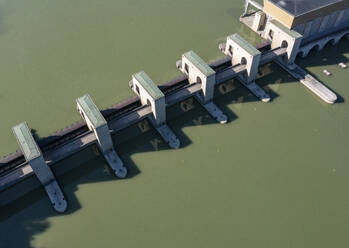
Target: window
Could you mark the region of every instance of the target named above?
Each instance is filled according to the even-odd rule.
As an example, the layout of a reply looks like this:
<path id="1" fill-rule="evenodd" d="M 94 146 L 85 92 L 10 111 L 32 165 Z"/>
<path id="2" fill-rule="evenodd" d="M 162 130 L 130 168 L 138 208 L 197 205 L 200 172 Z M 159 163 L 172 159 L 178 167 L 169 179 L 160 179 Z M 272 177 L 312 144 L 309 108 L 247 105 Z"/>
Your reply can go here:
<path id="1" fill-rule="evenodd" d="M 140 91 L 138 85 L 136 85 L 136 90 L 139 95 L 140 93 Z"/>
<path id="2" fill-rule="evenodd" d="M 288 46 L 288 42 L 284 40 L 281 45 L 282 48 L 287 48 Z"/>
<path id="3" fill-rule="evenodd" d="M 274 36 L 274 32 L 275 31 L 271 30 L 269 32 L 269 38 L 272 40 Z"/>
<path id="4" fill-rule="evenodd" d="M 229 49 L 230 50 L 228 50 L 231 57 L 233 54 L 233 48 L 230 44 Z"/>
<path id="5" fill-rule="evenodd" d="M 189 67 L 186 63 L 185 65 L 185 69 L 186 73 L 190 74 L 189 73 Z"/>

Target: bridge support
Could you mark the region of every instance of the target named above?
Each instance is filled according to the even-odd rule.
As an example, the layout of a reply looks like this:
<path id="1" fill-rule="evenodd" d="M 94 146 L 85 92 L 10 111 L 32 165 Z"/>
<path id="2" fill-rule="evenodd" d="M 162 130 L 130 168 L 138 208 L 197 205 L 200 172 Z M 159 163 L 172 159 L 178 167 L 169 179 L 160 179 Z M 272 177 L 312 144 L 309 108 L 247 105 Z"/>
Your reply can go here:
<path id="1" fill-rule="evenodd" d="M 337 100 L 337 95 L 333 92 L 320 82 L 311 75 L 298 66 L 299 65 L 294 64 L 291 66 L 286 64 L 279 60 L 275 60 L 276 63 L 293 77 L 298 80 L 305 86 L 324 101 L 330 104 L 334 104 Z"/>
<path id="2" fill-rule="evenodd" d="M 215 120 L 222 124 L 227 123 L 227 117 L 213 102 L 214 93 L 216 81 L 216 74 L 214 70 L 207 64 L 194 52 L 190 51 L 182 55 L 182 61 L 177 62 L 177 66 L 188 78 L 190 84 L 201 84 L 201 91 L 195 95 L 196 98 L 199 102 L 208 112 Z"/>
<path id="3" fill-rule="evenodd" d="M 81 97 L 76 100 L 77 104 L 77 108 L 80 114 L 88 126 L 89 130 L 93 131 L 95 135 L 100 149 L 104 157 L 110 166 L 113 170 L 116 176 L 120 178 L 125 178 L 127 174 L 127 170 L 124 166 L 122 161 L 114 149 L 114 147 L 108 125 L 105 119 L 97 107 L 92 100 L 89 95 L 86 95 Z"/>
<path id="4" fill-rule="evenodd" d="M 270 21 L 266 28 L 266 32 L 264 33 L 265 37 L 263 37 L 271 42 L 271 49 L 282 48 L 287 48 L 287 56 L 279 59 L 285 60 L 283 61 L 289 65 L 293 64 L 298 53 L 302 40 L 302 35 L 293 30 L 289 29 L 276 20 L 275 19 Z"/>
<path id="5" fill-rule="evenodd" d="M 260 63 L 261 57 L 261 52 L 258 50 L 239 35 L 235 34 L 227 37 L 227 41 L 223 49 L 223 53 L 228 56 L 232 57 L 232 66 L 240 64 L 246 66 L 246 72 L 238 76 L 243 85 L 249 89 L 254 95 L 264 102 L 269 102 L 272 98 L 260 87 L 254 81 L 256 77 Z"/>
<path id="6" fill-rule="evenodd" d="M 35 174 L 41 183 L 44 187 L 55 210 L 60 213 L 64 212 L 67 208 L 67 203 L 65 199 L 62 191 L 53 173 L 50 168 L 46 163 L 44 159 L 41 151 L 39 147 L 35 141 L 32 135 L 30 130 L 25 122 L 11 128 L 16 138 L 22 152 L 26 160 L 33 170 Z"/>
<path id="7" fill-rule="evenodd" d="M 136 93 L 140 100 L 143 106 L 148 105 L 152 110 L 152 115 L 150 119 L 155 128 L 166 142 L 172 148 L 180 148 L 180 141 L 173 132 L 166 124 L 166 107 L 165 96 L 161 91 L 143 70 L 133 75 L 130 84 L 131 89 Z"/>
<path id="8" fill-rule="evenodd" d="M 266 22 L 266 15 L 263 11 L 259 11 L 255 13 L 252 25 L 251 27 L 252 29 L 253 30 L 258 33 L 264 26 Z"/>

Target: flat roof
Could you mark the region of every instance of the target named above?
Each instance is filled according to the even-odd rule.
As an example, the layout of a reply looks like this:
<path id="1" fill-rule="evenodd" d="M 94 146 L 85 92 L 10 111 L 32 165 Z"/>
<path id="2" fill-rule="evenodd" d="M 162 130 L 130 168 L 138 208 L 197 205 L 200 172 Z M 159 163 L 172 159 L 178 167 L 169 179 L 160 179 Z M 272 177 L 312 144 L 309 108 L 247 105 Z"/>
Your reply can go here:
<path id="1" fill-rule="evenodd" d="M 29 161 L 36 158 L 41 156 L 41 153 L 32 135 L 30 130 L 27 125 L 28 124 L 24 122 L 12 127 L 12 130 L 16 138 L 22 152 L 27 161 Z"/>
<path id="2" fill-rule="evenodd" d="M 299 16 L 322 8 L 327 6 L 341 2 L 343 1 L 341 0 L 267 0 L 269 1 L 285 11 L 294 16 Z"/>
<path id="3" fill-rule="evenodd" d="M 234 34 L 230 36 L 228 36 L 228 39 L 230 39 L 234 41 L 235 42 L 247 52 L 251 55 L 254 56 L 256 56 L 262 53 L 238 34 Z"/>
<path id="4" fill-rule="evenodd" d="M 190 51 L 182 55 L 185 57 L 195 66 L 207 77 L 211 75 L 215 74 L 215 71 L 202 59 L 194 52 L 192 51 Z"/>
<path id="5" fill-rule="evenodd" d="M 158 99 L 165 96 L 164 95 L 163 93 L 158 87 L 144 71 L 141 71 L 133 75 L 133 76 L 141 85 L 152 98 L 156 100 L 157 99 Z"/>
<path id="6" fill-rule="evenodd" d="M 86 95 L 85 95 L 81 97 L 76 100 L 77 102 L 81 107 L 85 113 L 86 116 L 91 122 L 94 127 L 97 128 L 101 126 L 106 124 L 106 120 L 105 119 L 91 98 L 87 93 Z"/>
<path id="7" fill-rule="evenodd" d="M 275 19 L 272 19 L 274 20 L 269 21 L 277 27 L 281 29 L 284 32 L 288 34 L 292 37 L 296 39 L 302 37 L 302 35 L 297 32 L 293 30 L 289 29 Z"/>

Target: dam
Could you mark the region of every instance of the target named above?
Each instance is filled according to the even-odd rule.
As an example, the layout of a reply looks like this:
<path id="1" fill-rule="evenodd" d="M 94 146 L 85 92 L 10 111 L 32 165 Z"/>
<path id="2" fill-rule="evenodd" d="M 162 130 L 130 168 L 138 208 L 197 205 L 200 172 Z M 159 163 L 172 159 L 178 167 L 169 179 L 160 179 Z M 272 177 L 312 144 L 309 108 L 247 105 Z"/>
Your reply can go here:
<path id="1" fill-rule="evenodd" d="M 236 78 L 259 99 L 264 102 L 270 101 L 271 97 L 260 87 L 254 81 L 259 67 L 267 63 L 275 62 L 323 100 L 328 103 L 335 103 L 337 98 L 335 94 L 316 79 L 293 63 L 298 54 L 305 55 L 314 47 L 331 42 L 337 43 L 342 37 L 348 37 L 349 32 L 347 27 L 343 28 L 312 41 L 302 44 L 302 35 L 296 32 L 291 32 L 283 27 L 281 23 L 276 20 L 271 20 L 269 25 L 271 31 L 265 33 L 272 34 L 273 38 L 265 47 L 257 49 L 250 45 L 237 34 L 227 37 L 227 41 L 219 47 L 227 57 L 210 65 L 206 64 L 199 56 L 192 51 L 182 55 L 182 59 L 175 64 L 184 76 L 174 80 L 170 83 L 157 87 L 144 72 L 134 74 L 130 86 L 137 96 L 110 109 L 98 112 L 96 107 L 90 107 L 94 110 L 84 110 L 78 102 L 78 109 L 85 113 L 90 112 L 96 117 L 83 118 L 84 122 L 79 122 L 68 130 L 63 130 L 54 141 L 40 145 L 46 165 L 50 167 L 59 161 L 92 144 L 97 144 L 101 151 L 107 151 L 103 147 L 104 141 L 109 140 L 109 135 L 115 133 L 132 124 L 147 118 L 170 147 L 179 148 L 180 142 L 174 132 L 166 126 L 166 108 L 181 101 L 194 96 L 217 122 L 224 124 L 227 120 L 224 112 L 213 104 L 213 90 L 215 86 L 231 79 Z M 35 172 L 23 152 L 18 152 L 0 161 L 1 168 L 1 204 L 4 205 L 17 197 L 15 196 L 10 197 L 7 189 L 28 177 L 34 176 Z M 116 159 L 115 175 L 125 177 L 125 170 L 115 151 L 113 151 L 112 159 L 108 161 L 109 155 L 104 156 L 111 168 Z M 248 18 L 259 14 L 248 14 Z M 96 118 L 95 126 L 91 119 Z M 102 132 L 96 130 L 103 126 Z M 124 172 L 118 174 L 118 168 Z M 88 97 L 89 101 L 91 106 L 92 99 Z"/>

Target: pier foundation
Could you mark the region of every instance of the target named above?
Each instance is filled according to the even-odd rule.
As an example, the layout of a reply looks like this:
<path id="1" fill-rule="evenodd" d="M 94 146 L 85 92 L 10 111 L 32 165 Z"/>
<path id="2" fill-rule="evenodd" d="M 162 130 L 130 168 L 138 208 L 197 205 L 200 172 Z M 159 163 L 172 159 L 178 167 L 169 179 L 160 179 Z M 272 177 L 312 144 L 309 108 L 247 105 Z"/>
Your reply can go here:
<path id="1" fill-rule="evenodd" d="M 226 55 L 231 57 L 232 62 L 232 66 L 237 65 L 245 65 L 246 71 L 238 76 L 243 85 L 249 89 L 254 95 L 264 102 L 270 102 L 271 98 L 264 90 L 255 83 L 255 79 L 260 65 L 261 57 L 261 52 L 244 39 L 238 34 L 234 34 L 227 37 L 227 39 L 223 53 Z"/>
<path id="2" fill-rule="evenodd" d="M 50 167 L 47 165 L 40 149 L 33 137 L 30 130 L 25 122 L 11 128 L 16 138 L 22 152 L 27 162 L 31 167 L 39 180 L 44 187 L 47 194 L 54 208 L 58 212 L 64 212 L 67 208 L 67 203 L 65 199 L 62 191 Z"/>
<path id="3" fill-rule="evenodd" d="M 274 19 L 269 22 L 267 26 L 264 34 L 264 38 L 270 41 L 272 49 L 282 48 L 286 48 L 287 52 L 287 56 L 280 58 L 284 60 L 288 65 L 292 65 L 299 51 L 301 45 L 302 39 L 302 35 L 293 30 L 287 28 L 276 20 Z"/>
<path id="4" fill-rule="evenodd" d="M 196 98 L 199 102 L 217 122 L 223 124 L 227 122 L 227 116 L 214 104 L 213 100 L 216 81 L 216 74 L 214 70 L 207 64 L 193 51 L 190 51 L 182 55 L 181 61 L 177 63 L 177 67 L 187 76 L 190 84 L 199 84 L 201 87 L 201 91 L 195 95 Z"/>
<path id="5" fill-rule="evenodd" d="M 329 89 L 319 81 L 300 67 L 298 65 L 294 64 L 291 66 L 284 63 L 282 61 L 276 60 L 275 62 L 283 69 L 305 86 L 324 101 L 328 103 L 333 104 L 337 101 L 337 97 L 336 94 Z"/>
<path id="6" fill-rule="evenodd" d="M 127 170 L 124 166 L 122 161 L 116 152 L 112 141 L 111 134 L 109 128 L 105 119 L 97 107 L 94 103 L 89 95 L 84 95 L 86 96 L 81 97 L 76 100 L 77 104 L 77 108 L 80 114 L 88 126 L 89 130 L 93 131 L 96 137 L 98 145 L 104 157 L 110 166 L 113 170 L 116 176 L 120 178 L 125 178 L 127 174 Z"/>
<path id="7" fill-rule="evenodd" d="M 166 106 L 165 95 L 161 91 L 144 71 L 142 71 L 133 75 L 130 84 L 131 89 L 136 93 L 140 100 L 143 106 L 147 106 L 151 107 L 152 115 L 148 117 L 155 128 L 165 141 L 171 148 L 180 148 L 180 141 L 173 132 L 166 124 Z"/>

